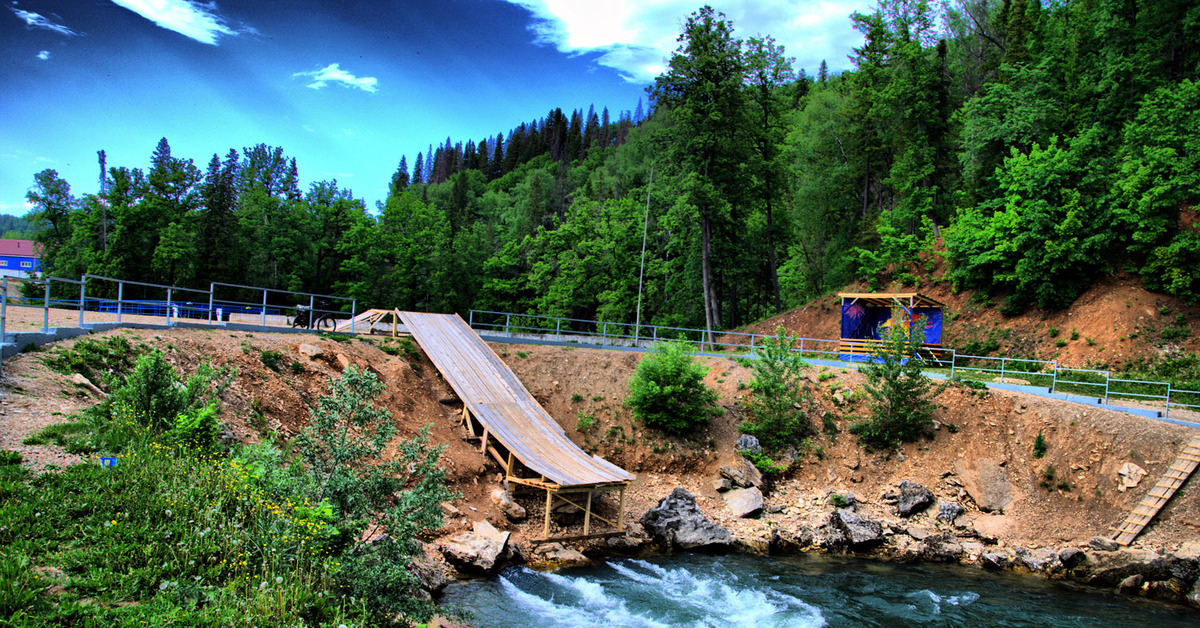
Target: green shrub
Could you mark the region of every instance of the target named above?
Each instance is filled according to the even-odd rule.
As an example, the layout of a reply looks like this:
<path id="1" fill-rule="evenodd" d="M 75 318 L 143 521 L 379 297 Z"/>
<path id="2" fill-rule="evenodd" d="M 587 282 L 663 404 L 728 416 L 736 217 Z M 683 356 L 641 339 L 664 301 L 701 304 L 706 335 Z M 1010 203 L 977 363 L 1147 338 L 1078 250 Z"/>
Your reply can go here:
<path id="1" fill-rule="evenodd" d="M 281 352 L 270 350 L 263 350 L 260 355 L 260 358 L 262 362 L 266 367 L 275 372 L 279 372 L 280 368 L 280 360 L 284 357 Z"/>
<path id="2" fill-rule="evenodd" d="M 1041 458 L 1045 456 L 1047 450 L 1045 438 L 1043 433 L 1040 430 L 1034 441 L 1032 448 L 1032 453 L 1035 458 Z"/>
<path id="3" fill-rule="evenodd" d="M 763 451 L 753 452 L 747 451 L 743 455 L 752 462 L 757 469 L 765 475 L 771 475 L 781 473 L 785 471 L 790 467 L 790 463 L 777 463 Z"/>
<path id="4" fill-rule="evenodd" d="M 578 403 L 583 401 L 584 397 L 580 394 L 578 393 L 574 393 L 571 397 L 571 401 L 574 403 Z"/>
<path id="5" fill-rule="evenodd" d="M 630 394 L 627 401 L 635 416 L 641 419 L 647 427 L 678 435 L 694 433 L 694 429 L 707 423 L 710 417 L 720 413 L 715 407 L 718 396 L 715 391 L 706 386 L 703 381 L 708 369 L 696 363 L 689 345 L 677 342 L 656 343 L 651 352 L 644 356 L 630 381 Z"/>
<path id="6" fill-rule="evenodd" d="M 344 555 L 339 578 L 348 594 L 361 599 L 375 622 L 387 623 L 398 614 L 417 621 L 426 621 L 432 614 L 434 606 L 419 595 L 419 584 L 406 567 L 421 550 L 412 540 L 420 533 L 440 527 L 442 519 L 440 503 L 458 498 L 445 487 L 445 472 L 438 464 L 443 447 L 430 445 L 428 425 L 412 438 L 392 443 L 397 430 L 387 410 L 375 406 L 374 401 L 384 387 L 374 374 L 351 366 L 331 384 L 329 393 L 319 399 L 309 424 L 294 441 L 310 470 L 322 498 L 333 506 L 333 515 L 345 539 L 376 538 L 375 542 L 354 544 Z M 389 444 L 395 445 L 395 455 L 385 460 L 380 456 Z"/>
<path id="7" fill-rule="evenodd" d="M 211 402 L 202 408 L 190 408 L 176 417 L 171 433 L 172 439 L 200 451 L 212 450 L 216 444 L 219 431 L 218 412 L 218 403 Z"/>
<path id="8" fill-rule="evenodd" d="M 851 431 L 857 435 L 860 443 L 869 449 L 884 449 L 897 446 L 900 442 L 913 440 L 931 430 L 933 421 L 934 399 L 950 382 L 935 386 L 922 372 L 923 362 L 917 356 L 922 345 L 924 318 L 912 322 L 911 333 L 897 325 L 883 334 L 883 341 L 873 348 L 870 362 L 865 363 L 859 370 L 866 378 L 864 389 L 869 397 L 868 406 L 872 413 L 871 418 L 851 425 Z M 901 320 L 902 316 L 899 312 L 895 319 Z"/>
<path id="9" fill-rule="evenodd" d="M 1059 329 L 1055 327 L 1050 327 L 1048 331 L 1048 334 L 1050 338 L 1056 338 L 1059 334 Z"/>
<path id="10" fill-rule="evenodd" d="M 594 415 L 590 414 L 585 414 L 582 412 L 578 412 L 577 419 L 577 429 L 581 432 L 587 432 L 593 430 L 597 426 L 598 421 Z"/>
<path id="11" fill-rule="evenodd" d="M 742 431 L 756 436 L 765 448 L 772 451 L 795 445 L 815 431 L 803 408 L 804 404 L 811 396 L 804 385 L 804 374 L 808 367 L 799 354 L 791 350 L 791 342 L 786 337 L 784 328 L 778 327 L 775 336 L 766 338 L 763 342 L 757 358 L 751 365 L 755 377 L 749 382 L 750 393 L 742 402 L 750 419 L 741 426 Z"/>
<path id="12" fill-rule="evenodd" d="M 236 372 L 231 369 L 215 369 L 205 362 L 201 363 L 196 372 L 185 381 L 180 381 L 175 369 L 164 359 L 160 351 L 155 350 L 138 359 L 136 367 L 126 379 L 124 384 L 111 395 L 106 406 L 97 406 L 111 412 L 115 412 L 139 425 L 150 428 L 155 433 L 166 431 L 172 427 L 177 416 L 191 408 L 195 408 L 214 400 L 230 383 Z"/>
<path id="13" fill-rule="evenodd" d="M 297 375 L 301 373 L 305 370 L 303 365 L 297 360 L 293 360 L 290 365 L 290 369 L 292 374 Z"/>

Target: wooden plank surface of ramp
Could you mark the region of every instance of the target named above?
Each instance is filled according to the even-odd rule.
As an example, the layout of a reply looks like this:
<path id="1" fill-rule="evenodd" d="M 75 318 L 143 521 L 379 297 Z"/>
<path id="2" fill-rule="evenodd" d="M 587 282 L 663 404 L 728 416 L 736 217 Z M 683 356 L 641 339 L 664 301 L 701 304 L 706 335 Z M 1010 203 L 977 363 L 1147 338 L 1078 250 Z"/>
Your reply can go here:
<path id="1" fill-rule="evenodd" d="M 1118 530 L 1114 538 L 1118 544 L 1127 546 L 1134 540 L 1195 470 L 1200 463 L 1200 435 L 1197 435 L 1188 443 L 1175 461 L 1170 465 L 1161 478 L 1151 490 L 1134 509 Z"/>
<path id="2" fill-rule="evenodd" d="M 403 323 L 469 410 L 484 428 L 483 451 L 487 449 L 487 437 L 495 438 L 525 467 L 542 476 L 547 483 L 547 490 L 612 486 L 627 483 L 633 479 L 631 474 L 601 458 L 590 455 L 572 442 L 554 419 L 538 403 L 513 373 L 462 319 L 456 315 L 399 312 Z"/>

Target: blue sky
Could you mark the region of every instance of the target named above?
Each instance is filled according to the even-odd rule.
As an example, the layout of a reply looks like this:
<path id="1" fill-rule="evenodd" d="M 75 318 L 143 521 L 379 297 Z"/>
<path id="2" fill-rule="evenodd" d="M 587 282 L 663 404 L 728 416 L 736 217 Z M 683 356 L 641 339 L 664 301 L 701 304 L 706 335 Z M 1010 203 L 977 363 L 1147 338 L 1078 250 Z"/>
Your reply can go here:
<path id="1" fill-rule="evenodd" d="M 0 0 L 0 191 L 0 213 L 22 215 L 28 211 L 24 199 L 36 172 L 52 167 L 70 183 L 76 196 L 98 190 L 97 150 L 106 149 L 110 166 L 145 167 L 159 138 L 167 137 L 175 156 L 193 159 L 202 170 L 212 155 L 261 143 L 283 147 L 298 163 L 302 185 L 333 178 L 375 207 L 403 154 L 412 166 L 416 153 L 447 139 L 478 141 L 545 115 L 552 107 L 609 109 L 612 116 L 634 108 L 673 50 L 682 21 L 703 3 L 668 0 L 429 0 L 353 2 L 199 2 L 192 0 Z M 862 42 L 847 16 L 854 10 L 869 11 L 868 1 L 753 0 L 709 3 L 734 21 L 737 36 L 772 34 L 810 75 L 825 58 L 832 70 L 847 69 L 852 47 Z"/>

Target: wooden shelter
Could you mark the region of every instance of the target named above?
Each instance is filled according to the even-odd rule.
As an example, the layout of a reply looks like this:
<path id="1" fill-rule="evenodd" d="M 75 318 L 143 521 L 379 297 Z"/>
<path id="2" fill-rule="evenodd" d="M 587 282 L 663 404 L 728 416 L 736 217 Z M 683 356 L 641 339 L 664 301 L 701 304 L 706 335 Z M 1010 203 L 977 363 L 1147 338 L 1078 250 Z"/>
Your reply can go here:
<path id="1" fill-rule="evenodd" d="M 923 331 L 926 354 L 922 353 L 922 358 L 939 360 L 943 352 L 940 342 L 943 322 L 943 304 L 929 297 L 916 292 L 898 292 L 894 293 L 837 293 L 841 300 L 840 339 L 839 354 L 842 361 L 865 361 L 870 359 L 871 349 L 881 343 L 880 330 L 899 324 L 907 331 L 919 317 L 925 320 Z M 897 312 L 901 313 L 897 321 Z"/>
<path id="2" fill-rule="evenodd" d="M 478 439 L 481 453 L 491 455 L 505 471 L 506 482 L 542 490 L 546 493 L 543 537 L 534 542 L 602 537 L 624 533 L 624 493 L 633 478 L 631 474 L 601 458 L 586 453 L 571 441 L 559 425 L 532 396 L 512 372 L 458 315 L 399 312 L 404 324 L 463 402 L 462 423 L 472 440 Z M 572 504 L 584 511 L 583 535 L 550 539 L 550 518 L 556 500 Z M 618 491 L 618 511 L 614 519 L 599 516 L 593 507 L 594 494 L 606 491 Z M 609 524 L 614 530 L 595 534 L 591 531 L 593 519 Z"/>

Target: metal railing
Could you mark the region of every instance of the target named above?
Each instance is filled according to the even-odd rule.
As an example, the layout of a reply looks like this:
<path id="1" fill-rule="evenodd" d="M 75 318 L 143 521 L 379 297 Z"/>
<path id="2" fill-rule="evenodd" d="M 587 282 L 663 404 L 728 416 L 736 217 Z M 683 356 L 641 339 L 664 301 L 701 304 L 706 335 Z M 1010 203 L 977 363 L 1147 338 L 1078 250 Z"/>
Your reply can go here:
<path id="1" fill-rule="evenodd" d="M 40 297 L 9 296 L 9 277 L 4 277 L 0 286 L 0 339 L 5 339 L 8 304 L 41 307 L 43 311 L 42 333 L 50 333 L 49 312 L 51 307 L 79 311 L 78 325 L 82 327 L 91 322 L 107 322 L 99 319 L 114 315 L 118 325 L 129 315 L 163 317 L 167 326 L 180 319 L 221 323 L 228 320 L 232 314 L 245 314 L 258 317 L 260 325 L 267 326 L 267 317 L 283 317 L 283 326 L 291 323 L 286 313 L 289 309 L 305 307 L 300 301 L 307 300 L 310 313 L 331 314 L 346 314 L 343 310 L 317 308 L 317 299 L 348 302 L 352 319 L 356 314 L 358 300 L 346 297 L 213 282 L 207 290 L 134 281 L 86 273 L 78 280 L 49 276 L 21 281 L 45 286 L 44 295 Z M 55 282 L 80 285 L 78 299 L 63 298 L 51 299 L 51 287 Z M 216 295 L 220 287 L 263 294 L 260 302 L 248 302 Z M 189 300 L 176 298 L 182 294 L 202 295 L 202 300 Z M 116 294 L 116 298 L 88 296 L 90 286 L 92 294 Z M 140 292 L 137 298 L 129 298 L 130 292 Z M 88 318 L 88 311 L 99 315 Z M 356 332 L 352 321 L 350 333 Z"/>
<path id="2" fill-rule="evenodd" d="M 955 349 L 939 349 L 936 358 L 927 362 L 938 370 L 948 368 L 948 377 L 1045 388 L 1049 393 L 1079 398 L 1106 405 L 1116 398 L 1150 404 L 1162 402 L 1162 416 L 1169 418 L 1171 407 L 1200 411 L 1200 391 L 1176 388 L 1168 382 L 1114 378 L 1110 371 L 1060 367 L 1057 361 L 959 354 Z M 706 330 L 643 324 L 636 328 L 633 324 L 477 310 L 470 310 L 468 324 L 474 329 L 500 333 L 509 338 L 545 338 L 552 335 L 555 342 L 593 344 L 603 347 L 631 347 L 645 349 L 662 340 L 682 341 L 696 346 L 698 350 L 716 354 L 731 352 L 737 357 L 756 357 L 756 350 L 769 335 L 740 332 L 712 332 L 713 340 L 709 342 Z M 792 348 L 806 358 L 833 356 L 832 360 L 851 366 L 856 355 L 843 350 L 845 341 L 788 336 Z"/>

